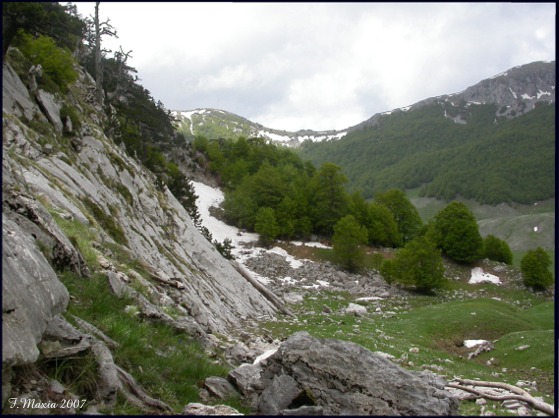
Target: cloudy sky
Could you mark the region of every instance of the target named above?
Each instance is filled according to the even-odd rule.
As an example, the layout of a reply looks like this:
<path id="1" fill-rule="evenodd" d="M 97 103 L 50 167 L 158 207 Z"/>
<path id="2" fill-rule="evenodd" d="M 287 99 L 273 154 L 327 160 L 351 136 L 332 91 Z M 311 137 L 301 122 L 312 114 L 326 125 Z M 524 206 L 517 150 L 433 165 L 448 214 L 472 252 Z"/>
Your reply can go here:
<path id="1" fill-rule="evenodd" d="M 149 90 L 156 101 L 160 99 L 169 110 L 187 110 L 208 107 L 229 111 L 271 128 L 291 130 L 306 129 L 322 130 L 347 128 L 367 119 L 376 113 L 406 106 L 428 97 L 457 92 L 484 79 L 515 66 L 537 61 L 555 61 L 555 3 L 228 3 L 156 2 L 102 2 L 100 6 L 101 20 L 109 18 L 119 35 L 118 39 L 104 38 L 104 46 L 114 50 L 133 51 L 129 64 L 137 70 L 143 86 Z M 94 3 L 76 3 L 82 18 L 94 14 Z"/>

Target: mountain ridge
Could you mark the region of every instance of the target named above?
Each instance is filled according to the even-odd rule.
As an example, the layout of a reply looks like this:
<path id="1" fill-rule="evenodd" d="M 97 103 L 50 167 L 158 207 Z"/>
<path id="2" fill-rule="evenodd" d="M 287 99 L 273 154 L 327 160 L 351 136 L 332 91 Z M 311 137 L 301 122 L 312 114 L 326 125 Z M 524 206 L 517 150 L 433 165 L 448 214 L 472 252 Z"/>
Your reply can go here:
<path id="1" fill-rule="evenodd" d="M 516 66 L 484 79 L 458 92 L 429 97 L 407 106 L 377 113 L 362 122 L 341 130 L 325 130 L 317 131 L 310 129 L 291 131 L 267 127 L 226 110 L 207 108 L 200 108 L 192 110 L 172 110 L 172 114 L 177 120 L 178 129 L 187 136 L 203 135 L 213 138 L 217 132 L 218 137 L 260 136 L 285 146 L 298 147 L 305 141 L 318 142 L 340 139 L 350 132 L 370 126 L 376 126 L 382 118 L 398 112 L 414 111 L 422 107 L 436 103 L 445 107 L 441 115 L 462 125 L 467 123 L 467 109 L 473 105 L 489 104 L 493 103 L 499 105 L 494 117 L 511 119 L 533 110 L 538 102 L 555 103 L 555 61 L 536 61 L 527 64 Z M 205 119 L 204 114 L 210 116 Z M 228 124 L 235 125 L 230 128 Z"/>

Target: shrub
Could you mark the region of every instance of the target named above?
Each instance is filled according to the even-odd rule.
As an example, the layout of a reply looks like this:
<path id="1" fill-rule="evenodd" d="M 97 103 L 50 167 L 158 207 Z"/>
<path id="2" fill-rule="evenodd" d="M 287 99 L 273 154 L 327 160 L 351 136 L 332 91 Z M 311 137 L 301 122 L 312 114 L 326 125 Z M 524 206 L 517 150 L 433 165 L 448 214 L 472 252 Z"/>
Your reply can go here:
<path id="1" fill-rule="evenodd" d="M 484 240 L 484 251 L 485 257 L 491 260 L 501 262 L 508 264 L 512 264 L 513 254 L 508 245 L 505 241 L 498 238 L 492 235 L 487 235 Z"/>
<path id="2" fill-rule="evenodd" d="M 68 84 L 73 83 L 77 78 L 77 73 L 73 67 L 74 61 L 71 53 L 67 50 L 58 47 L 53 39 L 47 36 L 41 35 L 35 39 L 30 35 L 20 31 L 18 38 L 18 46 L 30 62 L 35 65 L 40 64 L 43 68 L 44 73 L 43 77 L 47 76 L 58 85 L 61 91 L 66 92 Z"/>
<path id="3" fill-rule="evenodd" d="M 382 266 L 381 273 L 388 283 L 397 281 L 407 286 L 413 287 L 417 290 L 424 293 L 430 293 L 436 289 L 442 288 L 446 282 L 444 275 L 444 267 L 440 250 L 436 248 L 434 243 L 424 237 L 419 237 L 407 243 L 404 248 L 398 250 L 394 259 L 385 261 Z"/>
<path id="4" fill-rule="evenodd" d="M 521 271 L 523 275 L 524 286 L 536 289 L 543 290 L 553 284 L 553 277 L 549 268 L 551 265 L 551 261 L 549 255 L 541 247 L 528 251 L 521 261 Z"/>

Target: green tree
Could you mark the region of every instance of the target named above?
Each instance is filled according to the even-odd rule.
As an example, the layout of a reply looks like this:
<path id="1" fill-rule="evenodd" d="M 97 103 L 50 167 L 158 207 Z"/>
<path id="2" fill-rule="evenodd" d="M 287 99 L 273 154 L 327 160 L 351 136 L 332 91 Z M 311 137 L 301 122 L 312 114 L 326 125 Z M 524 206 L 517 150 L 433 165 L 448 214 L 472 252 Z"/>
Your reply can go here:
<path id="1" fill-rule="evenodd" d="M 47 36 L 40 36 L 34 39 L 31 35 L 21 32 L 18 37 L 17 44 L 22 52 L 29 60 L 34 65 L 40 64 L 45 72 L 59 87 L 63 91 L 67 91 L 67 85 L 73 82 L 77 79 L 77 72 L 73 69 L 74 61 L 72 55 L 69 51 L 58 47 L 53 39 Z"/>
<path id="2" fill-rule="evenodd" d="M 268 207 L 264 207 L 259 209 L 256 215 L 255 226 L 255 230 L 260 236 L 260 240 L 261 244 L 267 247 L 271 245 L 279 233 L 280 229 L 277 223 L 275 213 L 273 209 Z"/>
<path id="3" fill-rule="evenodd" d="M 8 49 L 20 29 L 30 34 L 47 36 L 54 39 L 59 46 L 73 50 L 81 39 L 85 30 L 85 23 L 78 17 L 75 5 L 62 5 L 55 2 L 3 2 L 2 7 L 3 57 L 5 56 Z"/>
<path id="4" fill-rule="evenodd" d="M 348 198 L 345 186 L 347 179 L 343 174 L 340 167 L 334 164 L 326 162 L 322 165 L 313 178 L 311 182 L 311 200 L 316 231 L 328 235 L 332 235 L 333 227 L 339 219 L 348 213 Z"/>
<path id="5" fill-rule="evenodd" d="M 397 247 L 401 245 L 401 236 L 399 232 L 397 223 L 392 212 L 384 205 L 379 203 L 374 202 L 369 205 L 368 212 L 368 216 L 366 224 L 368 230 L 369 244 L 374 244 L 389 247 Z"/>
<path id="6" fill-rule="evenodd" d="M 349 271 L 353 272 L 358 270 L 363 266 L 364 256 L 364 251 L 362 247 L 367 241 L 367 232 L 366 228 L 359 224 L 352 215 L 346 215 L 335 224 L 334 229 L 334 234 L 332 238 L 334 255 L 338 263 Z"/>
<path id="7" fill-rule="evenodd" d="M 470 210 L 462 203 L 458 202 L 452 202 L 435 215 L 432 225 L 432 236 L 438 247 L 450 258 L 460 263 L 470 263 L 481 258 L 483 251 L 483 240 L 479 232 L 478 225 L 474 216 Z"/>
<path id="8" fill-rule="evenodd" d="M 524 286 L 542 290 L 547 288 L 553 284 L 553 276 L 550 270 L 551 262 L 550 258 L 543 248 L 539 247 L 534 250 L 529 250 L 521 260 L 521 271 L 523 275 Z"/>
<path id="9" fill-rule="evenodd" d="M 424 293 L 430 293 L 437 289 L 442 288 L 446 282 L 444 275 L 444 267 L 440 250 L 436 247 L 434 243 L 425 237 L 419 237 L 409 242 L 402 248 L 398 250 L 394 259 L 385 261 L 381 268 L 381 273 L 387 282 L 397 281 L 406 286 L 413 287 L 418 291 Z"/>
<path id="10" fill-rule="evenodd" d="M 484 238 L 484 256 L 489 259 L 495 261 L 502 262 L 508 264 L 512 264 L 513 255 L 508 244 L 504 241 L 490 234 Z"/>
<path id="11" fill-rule="evenodd" d="M 413 205 L 402 190 L 396 189 L 392 189 L 382 193 L 378 193 L 375 197 L 375 201 L 386 206 L 391 211 L 398 226 L 399 231 L 401 235 L 401 241 L 404 244 L 418 236 L 421 230 L 423 223 L 416 208 Z"/>

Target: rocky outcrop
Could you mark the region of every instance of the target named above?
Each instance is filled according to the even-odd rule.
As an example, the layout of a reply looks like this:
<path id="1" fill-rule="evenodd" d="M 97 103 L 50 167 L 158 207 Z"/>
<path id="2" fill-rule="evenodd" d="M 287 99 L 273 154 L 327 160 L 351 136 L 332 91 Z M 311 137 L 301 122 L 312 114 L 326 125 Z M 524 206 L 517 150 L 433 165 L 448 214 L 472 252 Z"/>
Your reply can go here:
<path id="1" fill-rule="evenodd" d="M 455 415 L 458 411 L 458 402 L 444 388 L 446 382 L 431 373 L 418 374 L 404 370 L 384 357 L 369 351 L 354 343 L 336 340 L 318 339 L 300 331 L 281 344 L 276 353 L 255 364 L 241 366 L 230 373 L 229 378 L 244 396 L 259 413 L 267 415 L 319 414 L 330 415 Z"/>
<path id="2" fill-rule="evenodd" d="M 33 238 L 16 223 L 3 216 L 2 221 L 2 329 L 2 355 L 3 384 L 2 397 L 4 402 L 9 392 L 9 377 L 10 371 L 13 366 L 18 366 L 32 363 L 36 361 L 39 355 L 39 351 L 37 347 L 48 324 L 55 315 L 65 310 L 68 303 L 69 295 L 66 289 L 60 282 L 51 266 L 36 246 Z"/>
<path id="3" fill-rule="evenodd" d="M 149 270 L 157 284 L 159 292 L 184 309 L 204 332 L 227 334 L 243 325 L 245 321 L 263 317 L 272 318 L 277 309 L 261 295 L 200 233 L 183 207 L 166 187 L 159 186 L 154 176 L 106 137 L 100 124 L 104 115 L 98 114 L 94 107 L 89 108 L 85 99 L 92 80 L 84 73 L 80 73 L 77 85 L 82 87 L 83 97 L 73 97 L 74 102 L 82 102 L 80 152 L 64 147 L 54 134 L 49 143 L 54 151 L 46 155 L 36 141 L 36 133 L 12 118 L 3 121 L 4 151 L 3 171 L 9 183 L 3 182 L 3 189 L 27 190 L 30 196 L 39 196 L 52 207 L 48 210 L 67 215 L 68 219 L 95 228 L 99 235 L 98 247 L 103 248 L 108 243 L 119 245 Z M 15 82 L 17 76 L 11 69 L 3 73 L 16 87 L 3 91 L 8 103 L 14 103 L 26 95 L 25 84 Z M 13 108 L 4 106 L 5 115 L 20 116 Z M 41 203 L 35 202 L 32 206 L 39 210 Z M 34 164 L 21 164 L 31 158 Z"/>
<path id="4" fill-rule="evenodd" d="M 3 64 L 3 152 L 2 172 L 3 210 L 3 402 L 10 391 L 11 367 L 34 363 L 40 354 L 37 346 L 45 337 L 45 330 L 55 315 L 65 310 L 69 295 L 57 277 L 57 271 L 70 270 L 78 276 L 86 277 L 91 273 L 81 252 L 86 248 L 90 266 L 108 277 L 107 284 L 119 296 L 131 296 L 144 319 L 164 322 L 180 331 L 198 338 L 203 343 L 216 343 L 218 333 L 226 340 L 247 325 L 254 324 L 260 319 L 272 319 L 278 310 L 232 266 L 197 229 L 186 211 L 169 190 L 158 182 L 155 176 L 113 142 L 104 132 L 107 117 L 87 100 L 94 81 L 80 69 L 76 87 L 63 98 L 38 106 L 27 88 L 8 63 Z M 97 358 L 105 377 L 115 384 L 106 384 L 108 400 L 118 389 L 135 386 L 132 377 L 112 363 L 109 342 L 97 340 L 87 348 Z M 62 137 L 59 112 L 62 104 L 72 106 L 80 120 L 80 128 L 73 131 L 74 138 Z M 120 256 L 133 260 L 144 275 L 117 261 Z M 91 262 L 96 253 L 105 261 Z M 80 346 L 71 346 L 68 351 L 87 349 Z M 65 224 L 64 232 L 59 226 L 60 222 Z M 172 317 L 166 311 L 178 313 Z"/>

